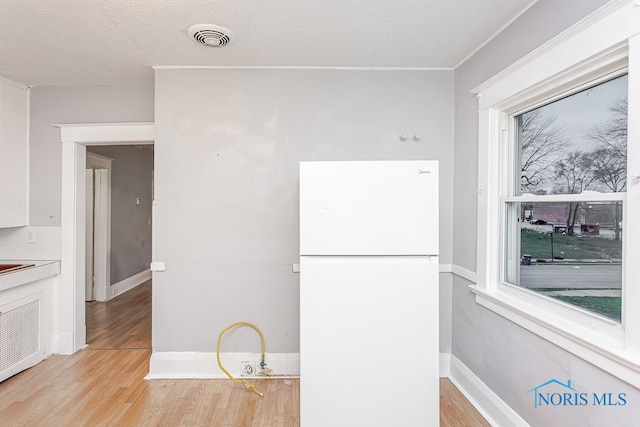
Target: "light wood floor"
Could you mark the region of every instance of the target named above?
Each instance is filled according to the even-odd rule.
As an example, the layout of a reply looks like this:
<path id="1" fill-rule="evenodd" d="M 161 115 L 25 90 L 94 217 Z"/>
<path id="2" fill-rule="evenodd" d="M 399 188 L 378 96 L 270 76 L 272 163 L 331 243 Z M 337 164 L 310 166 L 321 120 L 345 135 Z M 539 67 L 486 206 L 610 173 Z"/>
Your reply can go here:
<path id="1" fill-rule="evenodd" d="M 151 330 L 150 325 L 151 283 L 148 282 L 106 303 L 87 303 L 87 334 L 89 346 L 72 356 L 53 356 L 36 366 L 0 383 L 0 426 L 205 426 L 228 427 L 299 427 L 299 381 L 280 379 L 254 381 L 264 395 L 262 399 L 250 391 L 227 380 L 144 380 L 151 352 Z M 489 425 L 448 379 L 440 379 L 441 426 L 485 426 Z"/>
<path id="2" fill-rule="evenodd" d="M 87 342 L 90 350 L 103 349 L 151 349 L 151 280 L 105 303 L 97 302 L 90 302 L 86 304 L 86 316 Z"/>

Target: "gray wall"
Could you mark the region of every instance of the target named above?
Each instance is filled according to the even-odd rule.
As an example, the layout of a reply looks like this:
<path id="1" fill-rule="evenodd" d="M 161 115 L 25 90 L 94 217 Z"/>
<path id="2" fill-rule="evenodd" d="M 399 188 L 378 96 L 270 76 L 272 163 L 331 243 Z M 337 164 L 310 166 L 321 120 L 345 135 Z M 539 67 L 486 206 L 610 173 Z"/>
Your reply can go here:
<path id="1" fill-rule="evenodd" d="M 453 310 L 452 353 L 472 370 L 484 382 L 533 426 L 638 425 L 638 403 L 631 403 L 621 408 L 575 407 L 534 409 L 532 395 L 526 391 L 552 378 L 569 379 L 587 389 L 615 392 L 628 392 L 631 402 L 639 402 L 640 392 L 565 351 L 476 304 L 474 296 L 468 289 L 469 282 L 459 277 L 453 277 Z M 603 0 L 540 0 L 511 26 L 455 71 L 455 121 L 454 228 L 454 264 L 475 272 L 476 260 L 477 143 L 478 137 L 477 100 L 470 92 L 473 88 L 607 2 Z"/>
<path id="2" fill-rule="evenodd" d="M 152 228 L 151 224 L 152 206 L 152 189 L 153 153 L 131 146 L 96 146 L 86 149 L 91 152 L 114 159 L 112 163 L 111 190 L 111 258 L 110 280 L 112 285 L 148 269 L 151 261 L 151 247 Z M 136 197 L 140 197 L 140 204 L 136 205 Z"/>
<path id="3" fill-rule="evenodd" d="M 44 86 L 31 88 L 30 109 L 30 226 L 60 226 L 61 192 L 61 155 L 60 130 L 53 124 L 76 123 L 123 122 L 154 121 L 153 87 L 87 87 Z"/>
<path id="4" fill-rule="evenodd" d="M 166 262 L 166 271 L 154 275 L 154 351 L 214 351 L 217 332 L 237 320 L 256 322 L 268 338 L 269 352 L 299 352 L 299 276 L 291 272 L 291 263 L 298 263 L 298 165 L 299 160 L 354 159 L 440 159 L 441 163 L 441 263 L 451 263 L 452 251 L 453 71 L 243 70 L 161 70 L 156 72 L 156 211 L 155 260 Z M 236 341 L 230 340 L 226 351 L 254 351 L 255 336 L 238 333 Z M 421 134 L 423 142 L 399 141 L 401 134 Z M 447 334 L 451 324 L 447 319 L 443 328 Z M 448 287 L 442 296 L 450 296 L 450 281 Z M 443 339 L 443 346 L 449 347 L 449 339 Z"/>

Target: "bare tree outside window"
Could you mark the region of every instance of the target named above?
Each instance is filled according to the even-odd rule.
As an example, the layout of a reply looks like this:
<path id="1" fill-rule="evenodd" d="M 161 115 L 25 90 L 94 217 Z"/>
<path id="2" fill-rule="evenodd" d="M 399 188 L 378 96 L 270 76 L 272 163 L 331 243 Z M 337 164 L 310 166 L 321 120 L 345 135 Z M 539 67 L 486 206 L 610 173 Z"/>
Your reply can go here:
<path id="1" fill-rule="evenodd" d="M 580 194 L 584 191 L 587 191 L 596 178 L 593 169 L 593 158 L 591 153 L 587 153 L 580 151 L 573 151 L 567 155 L 565 159 L 558 160 L 554 165 L 555 177 L 555 182 L 554 193 L 561 194 Z M 566 213 L 567 217 L 566 222 L 566 233 L 569 235 L 574 235 L 574 229 L 581 204 L 580 202 L 570 202 Z"/>
<path id="2" fill-rule="evenodd" d="M 553 168 L 565 144 L 566 140 L 561 127 L 557 125 L 555 116 L 545 117 L 538 109 L 517 117 L 521 137 L 521 192 L 535 194 L 540 192 L 543 185 L 553 178 Z"/>
<path id="3" fill-rule="evenodd" d="M 616 101 L 609 109 L 612 115 L 606 122 L 594 126 L 588 135 L 592 140 L 597 142 L 604 149 L 610 150 L 614 155 L 626 162 L 627 158 L 627 138 L 628 102 L 626 97 Z M 623 191 L 621 189 L 613 191 Z"/>
<path id="4" fill-rule="evenodd" d="M 519 158 L 521 177 L 521 193 L 540 194 L 576 194 L 588 190 L 603 192 L 620 192 L 626 190 L 627 124 L 626 74 L 615 79 L 566 97 L 522 114 L 515 117 L 520 145 Z"/>
<path id="5" fill-rule="evenodd" d="M 625 192 L 627 183 L 627 76 L 623 75 L 570 95 L 514 117 L 518 147 L 516 154 L 518 169 L 514 170 L 514 179 L 520 178 L 519 195 L 528 197 L 526 202 L 507 202 L 507 212 L 519 213 L 518 219 L 512 219 L 509 233 L 520 233 L 509 240 L 520 243 L 510 247 L 520 251 L 521 267 L 507 273 L 508 281 L 619 321 L 621 317 L 622 257 L 622 201 L 590 200 L 592 194 Z M 561 196 L 551 201 L 537 202 L 532 195 L 582 195 L 564 200 Z"/>
<path id="6" fill-rule="evenodd" d="M 599 150 L 594 154 L 593 167 L 597 181 L 613 192 L 621 192 L 626 190 L 627 178 L 627 98 L 617 100 L 609 109 L 612 115 L 608 121 L 601 125 L 596 125 L 587 136 L 599 145 Z M 620 240 L 621 231 L 622 205 L 617 203 L 615 213 L 614 223 L 615 241 Z"/>

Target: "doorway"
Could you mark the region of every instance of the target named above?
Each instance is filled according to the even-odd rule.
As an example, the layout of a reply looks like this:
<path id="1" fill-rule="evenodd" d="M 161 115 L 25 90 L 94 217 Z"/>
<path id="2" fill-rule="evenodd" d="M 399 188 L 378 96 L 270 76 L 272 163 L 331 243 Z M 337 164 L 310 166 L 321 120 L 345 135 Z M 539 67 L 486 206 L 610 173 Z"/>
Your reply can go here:
<path id="1" fill-rule="evenodd" d="M 151 234 L 152 186 L 154 159 L 153 145 L 145 144 L 134 145 L 104 145 L 87 147 L 87 167 L 93 167 L 87 174 L 87 199 L 86 244 L 85 300 L 92 301 L 86 305 L 87 344 L 94 348 L 97 343 L 98 336 L 111 330 L 120 331 L 122 326 L 111 321 L 119 318 L 116 311 L 122 309 L 123 305 L 116 303 L 121 294 L 134 292 L 134 288 L 148 282 L 149 293 L 152 289 L 150 268 L 152 238 Z M 108 280 L 99 283 L 97 270 L 95 283 L 96 297 L 91 299 L 92 268 L 102 260 L 107 262 Z M 109 243 L 107 250 L 99 253 L 101 237 L 99 231 L 100 217 L 106 218 L 108 213 L 110 218 L 104 224 Z M 109 207 L 105 209 L 105 204 L 100 202 L 99 197 L 102 171 L 108 173 L 108 188 L 106 200 Z M 91 207 L 92 188 L 89 183 L 93 173 L 95 184 L 95 203 Z M 97 164 L 91 161 L 97 158 L 111 168 L 97 168 Z M 95 315 L 103 309 L 109 311 L 109 316 Z M 95 244 L 96 254 L 92 262 L 92 240 Z M 92 239 L 92 224 L 95 217 L 95 239 Z M 91 211 L 95 211 L 95 215 L 91 216 Z M 101 333 L 95 334 L 97 328 Z M 149 333 L 148 340 L 152 339 Z"/>
<path id="2" fill-rule="evenodd" d="M 86 193 L 85 171 L 86 167 L 86 147 L 96 145 L 125 145 L 154 144 L 154 123 L 142 123 L 78 124 L 57 125 L 61 131 L 62 155 L 61 259 L 60 289 L 59 300 L 55 302 L 59 309 L 59 324 L 56 331 L 56 344 L 53 352 L 61 354 L 72 354 L 86 346 L 85 293 L 84 279 L 85 275 Z"/>

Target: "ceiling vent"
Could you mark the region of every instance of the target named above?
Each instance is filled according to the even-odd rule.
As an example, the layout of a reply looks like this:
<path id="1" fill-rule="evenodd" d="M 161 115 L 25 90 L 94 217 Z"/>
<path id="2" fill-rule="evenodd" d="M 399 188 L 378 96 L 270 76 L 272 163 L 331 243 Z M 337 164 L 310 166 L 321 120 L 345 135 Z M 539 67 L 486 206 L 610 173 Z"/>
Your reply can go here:
<path id="1" fill-rule="evenodd" d="M 224 27 L 211 24 L 200 24 L 191 26 L 188 30 L 188 34 L 198 43 L 206 46 L 215 47 L 223 47 L 230 43 L 235 37 L 232 31 Z"/>

